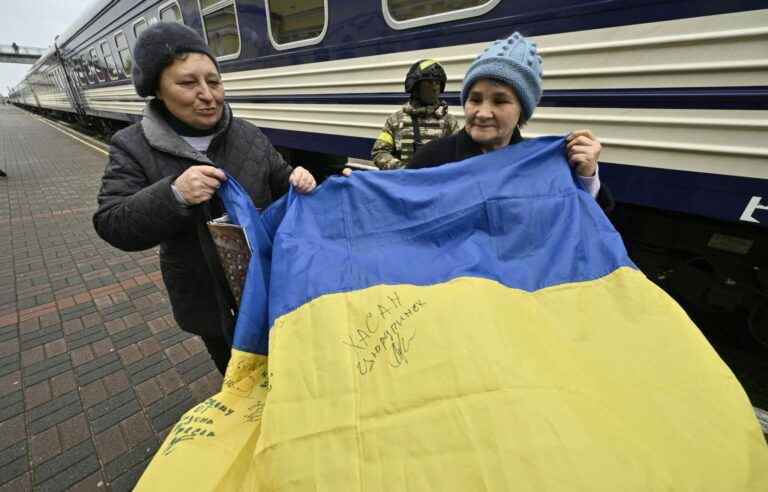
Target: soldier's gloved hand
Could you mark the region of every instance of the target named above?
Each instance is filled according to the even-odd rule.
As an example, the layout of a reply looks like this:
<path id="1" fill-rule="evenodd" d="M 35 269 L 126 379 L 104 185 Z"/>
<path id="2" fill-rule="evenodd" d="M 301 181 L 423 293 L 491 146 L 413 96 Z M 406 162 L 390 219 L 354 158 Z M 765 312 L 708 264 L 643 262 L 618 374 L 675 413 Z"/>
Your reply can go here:
<path id="1" fill-rule="evenodd" d="M 404 167 L 401 160 L 399 159 L 393 158 L 385 162 L 381 169 L 386 170 L 393 170 L 400 169 Z"/>

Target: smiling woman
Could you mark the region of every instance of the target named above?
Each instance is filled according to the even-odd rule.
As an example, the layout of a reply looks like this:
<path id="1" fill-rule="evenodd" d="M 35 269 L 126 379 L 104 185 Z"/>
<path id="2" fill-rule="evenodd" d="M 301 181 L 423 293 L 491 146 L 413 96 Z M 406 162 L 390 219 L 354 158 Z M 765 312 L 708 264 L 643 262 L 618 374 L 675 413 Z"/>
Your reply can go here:
<path id="1" fill-rule="evenodd" d="M 160 246 L 161 269 L 176 320 L 182 330 L 200 335 L 217 367 L 223 374 L 230 356 L 231 336 L 236 303 L 227 286 L 215 247 L 206 227 L 206 222 L 225 213 L 216 193 L 222 182 L 233 176 L 244 186 L 257 207 L 265 207 L 285 193 L 292 184 L 298 192 L 307 193 L 315 188 L 315 179 L 302 167 L 291 169 L 257 127 L 233 116 L 226 103 L 217 58 L 196 31 L 177 23 L 157 23 L 142 32 L 134 49 L 133 82 L 138 94 L 148 99 L 142 120 L 114 135 L 93 221 L 99 236 L 116 247 L 130 252 Z"/>
<path id="2" fill-rule="evenodd" d="M 222 116 L 224 104 L 224 89 L 220 75 L 214 62 L 206 55 L 198 53 L 190 53 L 178 57 L 162 72 L 156 94 L 157 99 L 163 102 L 167 110 L 192 127 L 203 130 L 213 128 Z"/>
<path id="3" fill-rule="evenodd" d="M 480 53 L 469 67 L 463 81 L 461 99 L 464 108 L 465 126 L 458 133 L 432 141 L 418 150 L 407 167 L 413 169 L 437 166 L 466 159 L 519 143 L 523 140 L 519 130 L 530 120 L 542 96 L 542 59 L 538 54 L 537 45 L 517 32 L 504 39 L 497 40 Z M 589 129 L 573 131 L 567 138 L 566 152 L 569 163 L 573 168 L 581 187 L 595 198 L 605 211 L 612 211 L 614 204 L 612 196 L 600 182 L 598 174 L 598 160 L 602 146 Z"/>
<path id="4" fill-rule="evenodd" d="M 511 140 L 521 116 L 521 104 L 514 90 L 509 86 L 492 79 L 482 79 L 473 85 L 465 105 L 466 125 L 467 133 L 486 151 L 494 150 L 507 145 Z"/>

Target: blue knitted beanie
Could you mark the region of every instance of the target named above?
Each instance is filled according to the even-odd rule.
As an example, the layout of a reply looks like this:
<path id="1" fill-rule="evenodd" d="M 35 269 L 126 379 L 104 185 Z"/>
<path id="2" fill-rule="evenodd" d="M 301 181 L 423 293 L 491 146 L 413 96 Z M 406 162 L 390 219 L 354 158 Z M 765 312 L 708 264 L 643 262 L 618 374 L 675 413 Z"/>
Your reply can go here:
<path id="1" fill-rule="evenodd" d="M 474 83 L 481 79 L 491 79 L 505 83 L 513 88 L 522 106 L 521 123 L 525 123 L 529 120 L 540 100 L 542 93 L 541 83 L 542 79 L 542 59 L 538 56 L 536 43 L 528 40 L 516 31 L 506 39 L 496 40 L 479 55 L 469 67 L 464 78 L 461 96 L 461 105 L 465 104 L 468 94 Z"/>

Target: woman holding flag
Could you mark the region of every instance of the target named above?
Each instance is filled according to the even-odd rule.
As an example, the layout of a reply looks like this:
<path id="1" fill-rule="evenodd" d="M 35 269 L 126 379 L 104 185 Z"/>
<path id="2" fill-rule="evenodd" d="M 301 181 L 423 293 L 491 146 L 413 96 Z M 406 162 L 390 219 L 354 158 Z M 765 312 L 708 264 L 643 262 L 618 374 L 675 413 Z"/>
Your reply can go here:
<path id="1" fill-rule="evenodd" d="M 290 184 L 300 193 L 310 193 L 316 184 L 312 175 L 302 167 L 293 168 L 287 164 L 259 129 L 245 121 L 234 117 L 224 98 L 224 89 L 216 57 L 196 31 L 179 23 L 157 23 L 145 30 L 138 39 L 134 51 L 133 83 L 139 96 L 150 98 L 145 107 L 142 120 L 116 133 L 112 139 L 110 155 L 98 197 L 98 208 L 93 218 L 95 229 L 102 239 L 124 251 L 137 251 L 160 246 L 160 266 L 176 321 L 181 329 L 200 336 L 220 372 L 224 373 L 229 359 L 234 318 L 234 302 L 227 288 L 216 250 L 205 223 L 225 212 L 215 193 L 228 176 L 234 176 L 245 188 L 257 207 L 265 207 L 287 192 Z"/>
<path id="2" fill-rule="evenodd" d="M 419 149 L 407 167 L 411 169 L 427 168 L 462 160 L 518 143 L 523 140 L 520 130 L 530 119 L 542 96 L 542 58 L 538 56 L 536 44 L 516 32 L 505 39 L 496 41 L 480 54 L 470 66 L 464 78 L 461 99 L 465 114 L 465 127 L 457 133 L 431 142 Z M 575 170 L 580 186 L 594 196 L 605 211 L 613 208 L 613 199 L 605 187 L 601 186 L 598 171 L 598 160 L 602 146 L 589 129 L 573 131 L 568 137 L 567 150 L 568 161 Z"/>

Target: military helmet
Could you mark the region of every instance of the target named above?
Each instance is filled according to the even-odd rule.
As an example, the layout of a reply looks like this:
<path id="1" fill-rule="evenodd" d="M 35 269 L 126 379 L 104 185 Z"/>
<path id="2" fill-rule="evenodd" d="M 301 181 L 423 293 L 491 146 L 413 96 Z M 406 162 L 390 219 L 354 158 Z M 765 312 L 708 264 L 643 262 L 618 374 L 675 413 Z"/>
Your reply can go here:
<path id="1" fill-rule="evenodd" d="M 440 92 L 444 92 L 447 79 L 446 73 L 440 64 L 436 60 L 428 59 L 418 61 L 411 66 L 407 74 L 405 81 L 405 88 L 406 92 L 411 93 L 415 90 L 419 81 L 426 80 L 435 80 L 440 82 Z"/>

